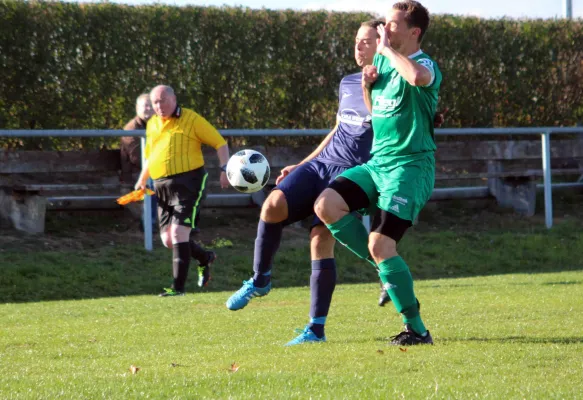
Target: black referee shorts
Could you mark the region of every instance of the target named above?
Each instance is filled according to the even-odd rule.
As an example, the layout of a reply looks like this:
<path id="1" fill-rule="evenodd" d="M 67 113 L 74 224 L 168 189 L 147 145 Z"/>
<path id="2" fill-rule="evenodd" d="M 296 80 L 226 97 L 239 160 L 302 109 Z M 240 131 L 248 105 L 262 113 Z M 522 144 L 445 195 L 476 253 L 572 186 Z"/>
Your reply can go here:
<path id="1" fill-rule="evenodd" d="M 158 201 L 158 219 L 161 232 L 171 224 L 186 226 L 190 228 L 195 228 L 195 221 L 196 215 L 203 197 L 208 175 L 203 166 L 194 170 L 158 179 L 154 181 L 154 187 Z"/>

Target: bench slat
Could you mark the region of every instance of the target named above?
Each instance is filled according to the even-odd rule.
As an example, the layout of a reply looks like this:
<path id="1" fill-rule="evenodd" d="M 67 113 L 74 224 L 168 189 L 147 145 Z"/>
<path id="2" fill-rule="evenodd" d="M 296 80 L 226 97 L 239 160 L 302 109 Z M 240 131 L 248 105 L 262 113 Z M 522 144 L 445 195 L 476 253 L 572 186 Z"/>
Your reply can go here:
<path id="1" fill-rule="evenodd" d="M 13 190 L 20 191 L 40 192 L 47 191 L 69 191 L 92 190 L 115 190 L 115 189 L 119 190 L 122 186 L 119 184 L 15 184 L 17 185 L 10 186 Z"/>
<path id="2" fill-rule="evenodd" d="M 119 150 L 66 151 L 61 152 L 57 151 L 14 151 L 0 150 L 0 173 L 5 174 L 30 173 L 78 172 L 117 171 L 121 168 L 120 163 L 120 155 Z"/>

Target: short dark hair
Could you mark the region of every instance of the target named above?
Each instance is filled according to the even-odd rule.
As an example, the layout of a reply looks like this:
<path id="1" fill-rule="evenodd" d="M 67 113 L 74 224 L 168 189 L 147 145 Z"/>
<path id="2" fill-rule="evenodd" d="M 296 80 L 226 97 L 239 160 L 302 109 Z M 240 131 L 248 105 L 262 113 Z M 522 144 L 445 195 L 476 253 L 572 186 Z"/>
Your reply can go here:
<path id="1" fill-rule="evenodd" d="M 374 29 L 376 34 L 377 38 L 380 37 L 377 31 L 377 27 L 385 24 L 385 21 L 384 21 L 380 19 L 373 19 L 361 23 L 361 27 L 366 27 Z"/>
<path id="2" fill-rule="evenodd" d="M 369 27 L 375 29 L 379 26 L 385 24 L 385 23 L 386 22 L 381 19 L 372 19 L 364 22 L 362 22 L 361 27 Z"/>
<path id="3" fill-rule="evenodd" d="M 418 41 L 421 42 L 428 27 L 430 19 L 428 10 L 420 3 L 416 1 L 412 0 L 408 0 L 406 1 L 398 2 L 394 4 L 392 8 L 396 10 L 404 11 L 405 15 L 404 19 L 409 27 L 415 27 L 420 28 L 421 32 Z"/>

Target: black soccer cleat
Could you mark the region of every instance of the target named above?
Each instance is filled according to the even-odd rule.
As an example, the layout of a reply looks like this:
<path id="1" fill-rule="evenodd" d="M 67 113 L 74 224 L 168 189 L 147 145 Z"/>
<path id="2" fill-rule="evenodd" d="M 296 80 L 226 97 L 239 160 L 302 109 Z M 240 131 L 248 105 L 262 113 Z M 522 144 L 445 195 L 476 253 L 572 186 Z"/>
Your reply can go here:
<path id="1" fill-rule="evenodd" d="M 216 260 L 217 256 L 215 252 L 211 251 L 207 252 L 208 256 L 208 260 L 206 264 L 198 266 L 198 287 L 204 287 L 208 284 L 211 279 L 211 273 L 210 271 L 212 263 Z"/>
<path id="2" fill-rule="evenodd" d="M 405 324 L 404 331 L 395 336 L 391 337 L 390 345 L 407 346 L 417 345 L 424 344 L 428 344 L 433 345 L 432 337 L 429 331 L 427 331 L 426 335 L 422 336 L 414 332 L 411 328 L 409 324 Z"/>

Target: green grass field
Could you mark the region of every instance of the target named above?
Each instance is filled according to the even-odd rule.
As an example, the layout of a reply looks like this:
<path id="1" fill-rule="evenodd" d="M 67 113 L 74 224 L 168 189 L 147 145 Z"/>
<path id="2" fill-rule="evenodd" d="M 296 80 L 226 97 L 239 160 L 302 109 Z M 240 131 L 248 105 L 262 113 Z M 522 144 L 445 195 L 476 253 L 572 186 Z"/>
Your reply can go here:
<path id="1" fill-rule="evenodd" d="M 201 240 L 215 247 L 220 256 L 210 289 L 200 290 L 190 284 L 191 292 L 186 297 L 162 299 L 153 295 L 169 282 L 169 252 L 158 247 L 151 255 L 141 250 L 140 234 L 129 230 L 119 219 L 51 216 L 46 237 L 37 238 L 0 234 L 2 269 L 0 284 L 0 399 L 111 398 L 199 399 L 204 398 L 409 398 L 574 399 L 583 397 L 583 260 L 582 213 L 578 209 L 582 195 L 557 202 L 557 225 L 550 232 L 543 228 L 540 215 L 529 220 L 486 206 L 464 210 L 456 204 L 432 209 L 402 242 L 401 252 L 412 268 L 424 318 L 436 344 L 402 349 L 387 345 L 388 337 L 401 331 L 400 318 L 391 306 L 377 307 L 378 288 L 375 272 L 344 249 L 338 249 L 339 279 L 327 325 L 328 343 L 289 348 L 283 347 L 309 319 L 309 268 L 305 229 L 289 228 L 274 273 L 275 288 L 267 297 L 254 300 L 246 309 L 232 313 L 223 306 L 228 297 L 250 273 L 254 215 L 206 215 Z M 132 375 L 131 364 L 141 369 Z"/>

